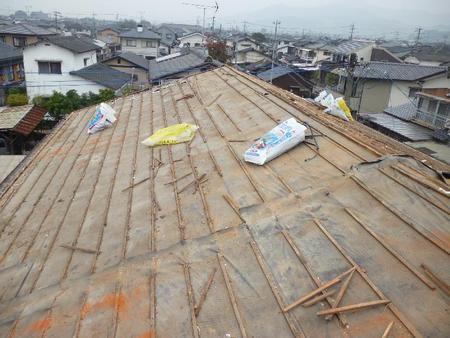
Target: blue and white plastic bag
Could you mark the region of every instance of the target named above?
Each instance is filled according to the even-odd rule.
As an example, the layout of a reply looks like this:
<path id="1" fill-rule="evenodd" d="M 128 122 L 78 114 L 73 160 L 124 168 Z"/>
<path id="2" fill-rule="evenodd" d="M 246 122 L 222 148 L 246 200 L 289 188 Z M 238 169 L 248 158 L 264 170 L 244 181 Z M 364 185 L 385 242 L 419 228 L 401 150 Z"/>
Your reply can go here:
<path id="1" fill-rule="evenodd" d="M 116 120 L 115 113 L 116 113 L 112 107 L 105 103 L 101 103 L 101 104 L 97 106 L 94 117 L 91 120 L 88 125 L 88 134 L 93 134 L 108 127 L 113 124 Z"/>
<path id="2" fill-rule="evenodd" d="M 305 132 L 307 128 L 303 125 L 297 122 L 294 118 L 291 118 L 278 125 L 255 142 L 244 154 L 244 160 L 258 165 L 262 165 L 277 157 L 305 140 Z"/>

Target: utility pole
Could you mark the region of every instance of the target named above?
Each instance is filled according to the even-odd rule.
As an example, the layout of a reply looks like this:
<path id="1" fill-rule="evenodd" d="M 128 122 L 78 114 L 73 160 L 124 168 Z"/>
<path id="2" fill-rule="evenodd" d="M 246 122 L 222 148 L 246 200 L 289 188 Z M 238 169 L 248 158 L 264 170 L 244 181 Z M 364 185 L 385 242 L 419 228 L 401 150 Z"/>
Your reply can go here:
<path id="1" fill-rule="evenodd" d="M 92 16 L 93 24 L 93 28 L 91 34 L 91 36 L 92 38 L 96 38 L 96 13 L 93 13 Z"/>
<path id="2" fill-rule="evenodd" d="M 418 27 L 417 30 L 417 34 L 415 46 L 417 46 L 419 44 L 421 33 L 423 30 L 423 28 L 422 27 Z"/>
<path id="3" fill-rule="evenodd" d="M 215 16 L 213 16 L 212 19 L 212 31 L 214 34 L 215 28 Z"/>
<path id="4" fill-rule="evenodd" d="M 354 22 L 350 27 L 350 40 L 354 39 L 353 38 L 353 36 L 355 28 Z"/>
<path id="5" fill-rule="evenodd" d="M 55 28 L 57 32 L 58 30 L 58 16 L 59 16 L 62 14 L 58 11 L 54 11 L 53 14 L 54 14 L 55 22 Z"/>
<path id="6" fill-rule="evenodd" d="M 244 34 L 246 34 L 247 28 L 247 23 L 249 22 L 246 21 L 241 22 L 243 23 L 243 28 Z"/>
<path id="7" fill-rule="evenodd" d="M 281 22 L 278 19 L 274 22 L 275 26 L 274 42 L 273 46 L 272 57 L 271 69 L 270 78 L 270 82 L 271 84 L 273 80 L 273 76 L 274 60 L 276 55 L 277 45 L 277 36 L 278 26 Z"/>

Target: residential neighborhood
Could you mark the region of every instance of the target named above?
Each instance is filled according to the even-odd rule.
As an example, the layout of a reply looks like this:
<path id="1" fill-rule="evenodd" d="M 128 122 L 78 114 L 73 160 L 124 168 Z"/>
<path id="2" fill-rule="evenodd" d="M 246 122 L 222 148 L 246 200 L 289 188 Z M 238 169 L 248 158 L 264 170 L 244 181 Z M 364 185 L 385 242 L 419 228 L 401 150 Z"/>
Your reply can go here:
<path id="1" fill-rule="evenodd" d="M 446 2 L 330 0 L 310 2 L 263 0 L 186 2 L 177 0 L 155 3 L 138 0 L 72 4 L 50 0 L 36 0 L 0 5 L 0 337 L 215 337 L 312 337 L 423 337 L 450 338 L 450 8 Z"/>

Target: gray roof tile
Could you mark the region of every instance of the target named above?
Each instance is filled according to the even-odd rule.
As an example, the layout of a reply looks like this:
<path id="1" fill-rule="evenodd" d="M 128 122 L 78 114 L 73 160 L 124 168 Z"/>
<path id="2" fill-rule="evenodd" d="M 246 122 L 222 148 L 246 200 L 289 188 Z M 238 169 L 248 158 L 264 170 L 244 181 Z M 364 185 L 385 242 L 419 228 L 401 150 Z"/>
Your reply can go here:
<path id="1" fill-rule="evenodd" d="M 121 58 L 137 66 L 146 70 L 150 69 L 149 68 L 149 60 L 148 60 L 143 57 L 132 52 L 123 52 L 113 57 L 112 58 L 112 59 L 117 58 Z"/>
<path id="2" fill-rule="evenodd" d="M 345 41 L 340 43 L 336 45 L 329 44 L 321 48 L 321 49 L 329 51 L 333 53 L 339 54 L 343 54 L 347 55 L 355 52 L 361 49 L 374 43 L 374 42 L 370 41 L 350 40 L 349 41 Z"/>
<path id="3" fill-rule="evenodd" d="M 131 30 L 122 32 L 119 37 L 128 38 L 149 39 L 155 39 L 160 40 L 162 36 L 158 33 L 148 29 L 146 29 L 144 27 L 143 31 L 140 32 L 136 30 Z"/>
<path id="4" fill-rule="evenodd" d="M 36 35 L 40 36 L 47 35 L 55 35 L 55 33 L 44 28 L 23 23 L 17 23 L 19 24 L 14 24 L 5 26 L 0 28 L 0 34 L 24 35 L 32 36 Z"/>
<path id="5" fill-rule="evenodd" d="M 105 65 L 101 63 L 98 63 L 93 65 L 83 68 L 79 70 L 70 72 L 71 75 L 75 75 L 97 83 L 106 87 L 116 90 L 122 87 L 131 80 L 131 75 L 117 70 Z"/>
<path id="6" fill-rule="evenodd" d="M 419 65 L 400 63 L 378 62 L 370 62 L 363 65 L 359 65 L 355 68 L 354 75 L 356 77 L 366 78 L 370 79 L 411 81 L 415 81 L 420 79 L 425 78 L 442 73 L 446 71 L 446 67 L 425 66 Z"/>
<path id="7" fill-rule="evenodd" d="M 152 80 L 156 80 L 170 75 L 179 73 L 205 64 L 205 60 L 207 56 L 203 56 L 200 52 L 198 53 L 191 50 L 189 53 L 182 53 L 178 56 L 171 58 L 166 59 L 162 61 L 158 62 L 158 59 L 150 60 L 149 66 L 150 76 Z"/>
<path id="8" fill-rule="evenodd" d="M 46 38 L 46 40 L 58 46 L 72 51 L 76 53 L 81 53 L 89 51 L 94 50 L 100 49 L 100 47 L 91 42 L 87 41 L 83 39 L 72 36 L 54 36 Z"/>
<path id="9" fill-rule="evenodd" d="M 273 68 L 273 73 L 271 69 L 269 69 L 258 74 L 257 76 L 263 80 L 265 81 L 269 81 L 271 77 L 271 72 L 272 74 L 272 79 L 276 79 L 277 78 L 294 72 L 295 71 L 289 68 L 290 67 L 282 66 L 278 66 Z"/>
<path id="10" fill-rule="evenodd" d="M 409 121 L 413 119 L 415 116 L 417 112 L 417 106 L 411 102 L 407 102 L 407 103 L 396 106 L 393 106 L 385 108 L 384 112 L 388 114 L 399 118 L 405 120 Z"/>

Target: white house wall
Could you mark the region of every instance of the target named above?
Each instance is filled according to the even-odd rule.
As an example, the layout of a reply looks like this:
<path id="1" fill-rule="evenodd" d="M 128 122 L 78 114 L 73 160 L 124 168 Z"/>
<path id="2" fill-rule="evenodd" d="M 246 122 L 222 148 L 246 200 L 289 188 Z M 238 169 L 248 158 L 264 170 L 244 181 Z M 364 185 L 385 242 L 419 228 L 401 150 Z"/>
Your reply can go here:
<path id="1" fill-rule="evenodd" d="M 182 46 L 189 43 L 190 47 L 195 47 L 196 45 L 197 44 L 202 45 L 203 42 L 207 43 L 205 42 L 207 41 L 203 41 L 203 39 L 201 35 L 197 35 L 198 34 L 189 36 L 179 38 L 180 42 L 180 46 Z"/>
<path id="2" fill-rule="evenodd" d="M 450 88 L 450 80 L 445 73 L 440 75 L 430 78 L 425 81 L 422 87 L 425 88 Z"/>
<path id="3" fill-rule="evenodd" d="M 372 50 L 375 45 L 373 44 L 371 44 L 358 50 L 356 54 L 357 54 L 358 60 L 359 61 L 369 62 L 371 60 Z"/>
<path id="4" fill-rule="evenodd" d="M 91 91 L 98 91 L 99 88 L 105 88 L 90 81 L 68 74 L 72 71 L 78 70 L 85 67 L 84 60 L 86 57 L 88 66 L 97 62 L 96 52 L 94 51 L 76 54 L 68 50 L 52 44 L 42 43 L 35 46 L 30 46 L 24 49 L 23 56 L 27 93 L 30 98 L 41 95 L 47 96 L 51 95 L 53 91 L 57 91 L 65 93 L 69 90 L 74 89 L 79 93 L 83 93 Z M 62 74 L 39 74 L 38 61 L 50 61 L 61 62 L 61 70 Z"/>
<path id="5" fill-rule="evenodd" d="M 238 41 L 236 44 L 236 49 L 234 50 L 239 51 L 248 48 L 259 49 L 259 45 L 258 45 L 252 41 L 248 40 L 241 40 L 243 41 Z"/>
<path id="6" fill-rule="evenodd" d="M 389 106 L 394 106 L 406 103 L 413 99 L 408 96 L 409 94 L 410 88 L 419 88 L 417 87 L 426 88 L 450 88 L 450 79 L 447 79 L 446 73 L 423 80 L 421 87 L 417 82 L 413 81 L 409 82 L 405 81 L 394 81 L 391 87 L 389 102 Z"/>
<path id="7" fill-rule="evenodd" d="M 417 83 L 413 81 L 409 82 L 410 81 L 393 81 L 391 87 L 391 89 L 389 99 L 389 106 L 396 106 L 410 102 L 413 99 L 409 97 L 409 94 L 410 88 L 414 87 L 418 87 Z"/>
<path id="8" fill-rule="evenodd" d="M 236 52 L 236 58 L 235 63 L 239 64 L 244 63 L 253 63 L 261 61 L 268 58 L 266 56 L 258 52 L 252 51 L 251 51 L 243 53 L 244 52 Z"/>

